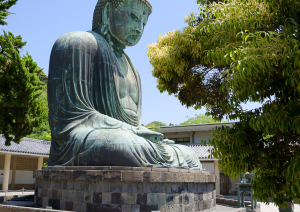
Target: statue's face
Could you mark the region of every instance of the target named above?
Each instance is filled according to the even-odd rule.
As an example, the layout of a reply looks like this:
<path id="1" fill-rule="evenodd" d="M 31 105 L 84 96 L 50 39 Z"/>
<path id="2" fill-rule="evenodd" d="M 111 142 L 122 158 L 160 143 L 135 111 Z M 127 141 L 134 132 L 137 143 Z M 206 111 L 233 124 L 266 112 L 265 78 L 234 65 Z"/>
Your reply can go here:
<path id="1" fill-rule="evenodd" d="M 111 32 L 114 36 L 114 37 L 127 46 L 132 46 L 136 45 L 139 41 L 143 33 L 144 28 L 147 23 L 149 15 L 149 9 L 137 0 L 126 0 L 122 6 L 118 11 L 112 10 L 110 18 L 110 28 Z"/>

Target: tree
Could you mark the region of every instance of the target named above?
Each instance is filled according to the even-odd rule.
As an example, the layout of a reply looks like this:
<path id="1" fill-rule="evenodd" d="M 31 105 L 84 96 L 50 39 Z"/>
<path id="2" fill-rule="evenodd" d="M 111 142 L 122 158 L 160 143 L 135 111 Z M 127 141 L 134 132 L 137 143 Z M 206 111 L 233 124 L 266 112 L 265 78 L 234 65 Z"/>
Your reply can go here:
<path id="1" fill-rule="evenodd" d="M 28 54 L 21 56 L 20 51 L 27 42 L 23 42 L 21 36 L 15 36 L 10 32 L 7 33 L 3 31 L 4 34 L 0 36 L 0 133 L 3 134 L 6 140 L 5 145 L 11 145 L 11 140 L 17 143 L 21 142 L 21 138 L 32 133 L 34 127 L 38 127 L 42 121 L 47 115 L 47 111 L 41 100 L 39 97 L 46 83 L 41 82 L 38 77 L 41 74 L 42 70 L 37 68 L 37 64 L 33 61 L 32 57 Z M 9 14 L 8 9 L 18 1 L 12 0 L 3 1 L 0 0 L 0 24 L 4 25 L 8 24 L 3 21 Z"/>
<path id="2" fill-rule="evenodd" d="M 207 116 L 200 114 L 195 114 L 195 117 L 191 117 L 187 116 L 185 117 L 189 119 L 188 120 L 184 122 L 180 123 L 180 125 L 187 125 L 204 124 L 221 123 L 221 121 L 217 121 L 212 118 L 211 116 Z"/>
<path id="3" fill-rule="evenodd" d="M 47 91 L 46 87 L 45 87 L 42 92 L 40 96 L 38 98 L 41 100 L 42 104 L 46 111 L 44 114 L 41 124 L 37 127 L 35 127 L 33 128 L 33 132 L 29 135 L 26 137 L 32 138 L 51 141 L 51 131 L 49 125 L 48 117 L 48 113 L 49 109 L 48 110 Z M 48 81 L 48 76 L 42 71 L 38 77 L 42 82 L 47 83 Z M 38 67 L 38 69 L 42 69 L 40 68 Z"/>
<path id="4" fill-rule="evenodd" d="M 277 205 L 281 206 L 285 201 L 300 200 L 300 168 L 300 57 L 299 45 L 300 35 L 300 2 L 296 0 L 228 0 L 218 3 L 212 1 L 198 0 L 201 5 L 199 14 L 191 14 L 186 17 L 186 22 L 188 26 L 181 30 L 170 32 L 159 38 L 157 43 L 148 46 L 148 53 L 150 61 L 154 68 L 152 73 L 158 82 L 158 89 L 162 92 L 166 91 L 177 95 L 182 104 L 198 109 L 204 106 L 208 109 L 206 114 L 220 120 L 224 117 L 237 121 L 232 128 L 222 127 L 215 129 L 209 144 L 215 146 L 211 153 L 216 158 L 221 159 L 221 168 L 229 175 L 236 177 L 243 173 L 255 171 L 255 178 L 252 183 L 255 191 L 255 197 L 262 201 L 269 202 L 270 195 Z M 240 104 L 247 102 L 261 102 L 262 106 L 249 111 L 243 109 Z"/>
<path id="5" fill-rule="evenodd" d="M 0 25 L 8 25 L 6 24 L 8 23 L 3 20 L 8 18 L 6 17 L 10 15 L 10 12 L 8 10 L 10 7 L 16 4 L 18 0 L 0 0 Z"/>
<path id="6" fill-rule="evenodd" d="M 150 128 L 154 131 L 156 129 L 158 129 L 162 126 L 167 126 L 165 123 L 157 121 L 154 121 L 150 123 L 145 126 L 145 127 Z"/>

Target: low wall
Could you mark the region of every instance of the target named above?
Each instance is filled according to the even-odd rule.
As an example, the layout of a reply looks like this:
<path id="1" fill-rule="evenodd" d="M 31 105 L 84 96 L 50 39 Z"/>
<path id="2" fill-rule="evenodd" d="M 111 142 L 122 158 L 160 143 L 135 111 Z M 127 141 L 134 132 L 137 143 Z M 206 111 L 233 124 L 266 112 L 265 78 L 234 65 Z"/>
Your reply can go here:
<path id="1" fill-rule="evenodd" d="M 233 207 L 238 207 L 238 200 L 230 199 L 220 198 L 216 198 L 216 203 L 218 204 L 227 205 Z M 250 207 L 251 203 L 251 201 L 243 201 L 245 202 L 245 206 L 248 207 Z M 261 210 L 260 209 L 260 203 L 257 203 L 257 209 Z"/>
<path id="2" fill-rule="evenodd" d="M 216 176 L 206 172 L 183 169 L 153 168 L 112 167 L 111 167 L 49 167 L 39 171 L 35 171 L 36 184 L 35 197 L 36 207 L 42 207 L 51 206 L 55 209 L 84 212 L 95 211 L 138 212 L 163 211 L 195 211 L 214 210 L 216 206 L 216 195 L 215 184 Z"/>
<path id="3" fill-rule="evenodd" d="M 3 212 L 45 212 L 43 211 L 52 212 L 64 212 L 60 210 L 43 209 L 39 208 L 20 207 L 18 206 L 12 206 L 8 205 L 10 206 L 2 205 L 0 203 L 0 211 Z"/>

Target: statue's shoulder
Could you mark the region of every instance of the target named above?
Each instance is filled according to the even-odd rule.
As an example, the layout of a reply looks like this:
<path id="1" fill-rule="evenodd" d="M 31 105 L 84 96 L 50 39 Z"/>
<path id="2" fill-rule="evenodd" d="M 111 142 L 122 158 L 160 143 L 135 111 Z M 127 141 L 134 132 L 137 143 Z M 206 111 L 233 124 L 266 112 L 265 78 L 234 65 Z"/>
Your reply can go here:
<path id="1" fill-rule="evenodd" d="M 105 39 L 102 36 L 95 32 L 91 31 L 83 32 L 85 31 L 73 31 L 75 32 L 70 32 L 63 35 L 57 39 L 53 47 L 53 50 L 58 51 L 58 50 L 75 49 L 79 49 L 83 50 L 84 49 L 97 50 L 99 43 L 106 43 Z"/>

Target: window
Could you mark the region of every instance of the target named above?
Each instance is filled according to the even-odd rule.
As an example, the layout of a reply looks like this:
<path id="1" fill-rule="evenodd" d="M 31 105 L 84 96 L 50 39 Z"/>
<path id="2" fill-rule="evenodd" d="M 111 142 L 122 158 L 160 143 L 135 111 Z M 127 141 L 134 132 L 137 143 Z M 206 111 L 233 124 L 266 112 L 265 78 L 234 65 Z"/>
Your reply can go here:
<path id="1" fill-rule="evenodd" d="M 202 163 L 202 168 L 206 169 L 204 170 L 212 173 L 214 173 L 214 163 L 203 163 L 202 161 L 201 165 Z"/>
<path id="2" fill-rule="evenodd" d="M 190 143 L 190 138 L 188 137 L 185 137 L 181 138 L 167 138 L 169 139 L 174 141 L 174 142 L 179 144 L 180 143 Z"/>

